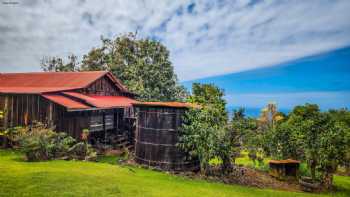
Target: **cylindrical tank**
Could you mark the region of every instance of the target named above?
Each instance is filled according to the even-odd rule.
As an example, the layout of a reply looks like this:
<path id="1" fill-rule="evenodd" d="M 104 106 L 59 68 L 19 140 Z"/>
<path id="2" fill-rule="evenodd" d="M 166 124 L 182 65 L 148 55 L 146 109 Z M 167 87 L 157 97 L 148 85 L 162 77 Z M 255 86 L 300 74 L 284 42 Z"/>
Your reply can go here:
<path id="1" fill-rule="evenodd" d="M 140 164 L 156 167 L 166 170 L 175 171 L 180 171 L 197 170 L 199 165 L 198 160 L 189 160 L 188 155 L 177 147 L 179 136 L 179 132 L 182 122 L 182 117 L 187 109 L 183 107 L 156 106 L 144 105 L 136 105 L 137 125 L 135 135 L 135 161 Z"/>

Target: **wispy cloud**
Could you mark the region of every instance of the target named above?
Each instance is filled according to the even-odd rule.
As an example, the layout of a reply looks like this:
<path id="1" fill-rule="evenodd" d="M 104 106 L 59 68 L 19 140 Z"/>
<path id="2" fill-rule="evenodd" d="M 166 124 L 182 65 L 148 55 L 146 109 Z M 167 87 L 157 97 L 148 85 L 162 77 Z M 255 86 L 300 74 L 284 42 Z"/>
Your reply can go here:
<path id="1" fill-rule="evenodd" d="M 45 55 L 54 55 L 65 56 L 70 53 L 74 53 L 80 56 L 93 47 L 99 45 L 99 39 L 101 35 L 112 37 L 121 33 L 138 31 L 140 37 L 149 37 L 160 40 L 170 49 L 173 62 L 180 79 L 185 80 L 261 67 L 336 48 L 350 44 L 350 1 L 345 0 L 339 1 L 318 0 L 302 1 L 298 0 L 290 1 L 259 1 L 255 0 L 219 1 L 204 0 L 198 1 L 147 0 L 143 1 L 93 1 L 72 1 L 66 0 L 52 1 L 18 0 L 19 4 L 10 5 L 0 4 L 0 71 L 26 71 L 39 70 L 39 59 Z"/>

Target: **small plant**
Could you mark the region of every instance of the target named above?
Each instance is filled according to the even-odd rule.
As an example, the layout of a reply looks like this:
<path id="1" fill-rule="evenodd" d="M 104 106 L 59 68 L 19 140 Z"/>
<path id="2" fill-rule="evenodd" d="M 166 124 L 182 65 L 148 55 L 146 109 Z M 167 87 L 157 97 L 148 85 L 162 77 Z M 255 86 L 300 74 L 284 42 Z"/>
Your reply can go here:
<path id="1" fill-rule="evenodd" d="M 81 139 L 85 142 L 87 142 L 89 137 L 90 132 L 89 129 L 84 129 L 82 130 Z"/>
<path id="2" fill-rule="evenodd" d="M 9 128 L 4 131 L 0 131 L 0 138 L 1 136 L 4 140 L 3 145 L 5 147 L 11 148 L 15 147 L 19 145 L 19 140 L 20 142 L 21 136 L 23 136 L 26 132 L 28 130 L 22 127 L 15 127 L 13 128 Z"/>
<path id="3" fill-rule="evenodd" d="M 0 110 L 0 120 L 4 118 L 4 111 Z"/>

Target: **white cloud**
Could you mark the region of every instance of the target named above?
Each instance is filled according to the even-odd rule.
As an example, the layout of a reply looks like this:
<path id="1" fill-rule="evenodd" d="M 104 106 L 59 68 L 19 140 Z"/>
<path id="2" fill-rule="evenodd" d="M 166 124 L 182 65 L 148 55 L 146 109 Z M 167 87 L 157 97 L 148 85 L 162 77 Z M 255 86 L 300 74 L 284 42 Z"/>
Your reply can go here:
<path id="1" fill-rule="evenodd" d="M 231 1 L 215 1 L 207 0 L 185 1 L 159 0 L 131 1 L 100 1 L 94 0 L 73 2 L 68 0 L 52 1 L 29 1 L 19 0 L 17 5 L 10 5 L 0 4 L 0 71 L 10 72 L 29 71 L 39 70 L 39 61 L 42 56 L 52 55 L 65 56 L 72 52 L 80 56 L 95 46 L 99 46 L 99 39 L 101 35 L 110 37 L 138 29 L 139 35 L 143 37 L 157 37 L 169 48 L 174 65 L 180 79 L 185 80 L 261 67 L 336 48 L 350 44 L 350 1 L 345 0 L 339 1 L 316 0 L 304 1 L 251 1 L 247 0 Z M 194 3 L 192 14 L 188 12 L 187 7 Z"/>

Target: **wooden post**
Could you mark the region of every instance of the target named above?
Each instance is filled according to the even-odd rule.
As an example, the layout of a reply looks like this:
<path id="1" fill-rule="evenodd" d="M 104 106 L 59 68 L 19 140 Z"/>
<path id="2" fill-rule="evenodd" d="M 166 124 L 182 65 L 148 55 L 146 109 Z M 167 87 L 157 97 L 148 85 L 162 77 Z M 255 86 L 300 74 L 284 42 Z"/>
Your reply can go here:
<path id="1" fill-rule="evenodd" d="M 3 113 L 4 113 L 3 125 L 4 123 L 3 127 L 5 127 L 2 129 L 6 130 L 8 128 L 7 124 L 8 126 L 8 97 L 6 94 L 5 98 L 4 107 Z"/>
<path id="2" fill-rule="evenodd" d="M 105 140 L 105 145 L 107 145 L 107 140 L 106 125 L 105 116 L 105 112 L 102 113 L 103 123 L 103 128 Z"/>
<path id="3" fill-rule="evenodd" d="M 10 127 L 13 127 L 14 125 L 14 110 L 13 112 L 14 108 L 14 96 L 11 96 L 11 114 L 10 123 Z"/>
<path id="4" fill-rule="evenodd" d="M 49 108 L 48 121 L 48 125 L 50 129 L 53 125 L 52 126 L 53 120 L 53 105 L 51 101 L 49 104 Z"/>

